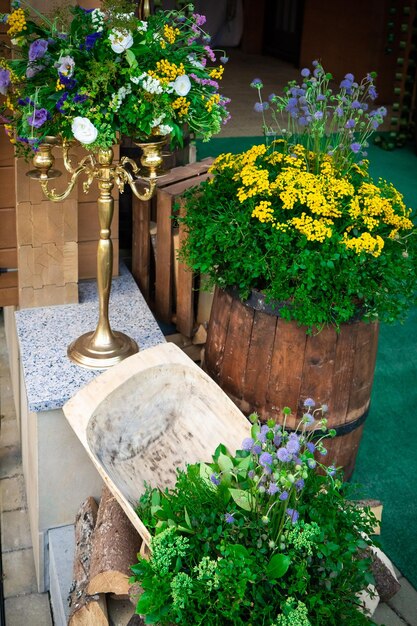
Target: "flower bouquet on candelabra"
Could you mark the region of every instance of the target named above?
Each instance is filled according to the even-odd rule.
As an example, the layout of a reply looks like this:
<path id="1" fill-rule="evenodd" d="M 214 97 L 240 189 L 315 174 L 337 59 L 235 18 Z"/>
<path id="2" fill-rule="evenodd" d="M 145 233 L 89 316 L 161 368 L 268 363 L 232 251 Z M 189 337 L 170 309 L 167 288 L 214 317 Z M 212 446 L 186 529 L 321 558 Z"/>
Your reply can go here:
<path id="1" fill-rule="evenodd" d="M 210 38 L 203 29 L 205 17 L 195 13 L 191 4 L 182 11 L 159 12 L 144 21 L 134 16 L 131 3 L 124 0 L 104 0 L 101 9 L 86 10 L 79 6 L 68 6 L 48 15 L 42 15 L 23 0 L 14 0 L 12 13 L 0 16 L 7 26 L 13 52 L 13 58 L 0 58 L 0 91 L 6 98 L 0 109 L 2 119 L 12 140 L 20 151 L 28 146 L 35 148 L 48 136 L 59 136 L 68 140 L 76 139 L 93 151 L 110 147 L 123 135 L 142 138 L 172 134 L 173 145 L 181 144 L 184 125 L 207 141 L 229 117 L 225 106 L 228 101 L 217 92 L 224 65 L 216 65 L 216 56 L 209 44 Z"/>

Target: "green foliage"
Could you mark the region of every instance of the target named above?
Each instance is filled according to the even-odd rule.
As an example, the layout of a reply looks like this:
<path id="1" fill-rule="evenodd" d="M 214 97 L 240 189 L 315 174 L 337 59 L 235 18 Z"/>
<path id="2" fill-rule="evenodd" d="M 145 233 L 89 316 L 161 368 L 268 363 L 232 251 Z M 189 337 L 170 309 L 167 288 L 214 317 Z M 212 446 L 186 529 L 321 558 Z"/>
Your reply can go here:
<path id="1" fill-rule="evenodd" d="M 372 622 L 360 612 L 357 594 L 371 583 L 370 560 L 364 556 L 375 521 L 369 509 L 361 510 L 348 501 L 349 487 L 341 482 L 335 469 L 326 467 L 314 461 L 314 454 L 325 454 L 325 441 L 329 435 L 322 409 L 313 410 L 310 402 L 295 434 L 272 422 L 262 425 L 254 419 L 251 434 L 233 456 L 222 444 L 214 452 L 211 463 L 198 463 L 178 471 L 176 485 L 172 490 L 163 491 L 147 487 L 136 511 L 152 534 L 150 560 L 141 558 L 132 568 L 132 582 L 138 581 L 143 589 L 136 611 L 145 617 L 145 624 L 201 626 L 358 626 Z"/>

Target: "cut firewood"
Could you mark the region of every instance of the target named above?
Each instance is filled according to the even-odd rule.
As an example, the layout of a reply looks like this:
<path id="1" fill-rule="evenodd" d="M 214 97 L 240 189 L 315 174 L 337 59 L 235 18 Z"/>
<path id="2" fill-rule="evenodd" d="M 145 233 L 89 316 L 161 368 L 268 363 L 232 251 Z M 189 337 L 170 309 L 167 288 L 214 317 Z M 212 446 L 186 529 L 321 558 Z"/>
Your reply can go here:
<path id="1" fill-rule="evenodd" d="M 145 623 L 143 619 L 138 614 L 134 614 L 129 621 L 127 625 L 128 626 L 144 626 Z"/>
<path id="2" fill-rule="evenodd" d="M 98 593 L 112 593 L 118 595 L 128 595 L 129 589 L 129 578 L 131 574 L 130 567 L 137 561 L 137 557 L 141 544 L 141 538 L 130 522 L 110 490 L 104 486 L 98 512 L 96 525 L 92 539 L 92 551 L 90 573 L 90 580 L 87 587 L 88 593 L 92 595 Z"/>
<path id="3" fill-rule="evenodd" d="M 73 570 L 73 579 L 68 600 L 70 608 L 68 626 L 108 626 L 106 601 L 104 596 L 96 595 L 92 596 L 88 594 L 87 589 L 90 573 L 92 546 L 91 540 L 97 518 L 98 508 L 96 501 L 92 497 L 88 497 L 82 504 L 76 516 L 75 525 L 75 550 Z"/>

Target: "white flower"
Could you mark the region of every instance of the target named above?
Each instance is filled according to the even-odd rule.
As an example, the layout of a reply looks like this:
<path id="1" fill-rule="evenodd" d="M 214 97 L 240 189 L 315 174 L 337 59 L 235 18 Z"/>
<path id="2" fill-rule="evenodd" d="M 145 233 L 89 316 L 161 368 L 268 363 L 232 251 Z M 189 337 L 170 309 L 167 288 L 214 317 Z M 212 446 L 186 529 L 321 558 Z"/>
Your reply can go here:
<path id="1" fill-rule="evenodd" d="M 148 23 L 145 21 L 139 21 L 137 26 L 137 30 L 140 32 L 146 32 L 148 28 Z"/>
<path id="2" fill-rule="evenodd" d="M 73 58 L 69 56 L 65 56 L 59 58 L 57 63 L 54 64 L 57 69 L 59 74 L 61 74 L 66 77 L 71 77 L 74 71 L 75 62 Z"/>
<path id="3" fill-rule="evenodd" d="M 142 85 L 143 89 L 148 92 L 154 94 L 159 94 L 163 92 L 163 89 L 159 80 L 150 76 L 149 76 L 143 80 Z"/>
<path id="4" fill-rule="evenodd" d="M 199 61 L 197 59 L 195 54 L 191 54 L 193 55 L 188 55 L 188 57 L 187 58 L 191 65 L 192 65 L 197 68 L 202 69 L 204 68 L 203 64 Z"/>
<path id="5" fill-rule="evenodd" d="M 180 96 L 186 96 L 189 92 L 191 88 L 191 81 L 187 75 L 181 75 L 183 76 L 178 76 L 172 84 L 174 91 Z"/>
<path id="6" fill-rule="evenodd" d="M 159 117 L 153 119 L 152 124 L 151 122 L 151 127 L 154 128 L 160 125 L 160 124 L 166 116 L 163 112 Z"/>
<path id="7" fill-rule="evenodd" d="M 163 136 L 167 135 L 171 133 L 173 129 L 173 127 L 167 124 L 163 125 L 160 125 L 159 127 L 159 131 L 162 136 Z"/>
<path id="8" fill-rule="evenodd" d="M 113 30 L 109 35 L 109 39 L 111 43 L 111 48 L 115 53 L 119 54 L 129 49 L 133 44 L 133 39 L 132 34 L 128 31 L 123 31 Z"/>
<path id="9" fill-rule="evenodd" d="M 92 22 L 95 27 L 97 32 L 99 32 L 103 31 L 103 29 L 105 13 L 100 10 L 100 9 L 97 8 L 92 11 L 91 16 Z"/>
<path id="10" fill-rule="evenodd" d="M 82 117 L 75 117 L 72 123 L 71 129 L 74 136 L 77 140 L 84 144 L 90 144 L 94 142 L 97 138 L 98 132 L 97 128 L 92 124 L 88 118 Z"/>

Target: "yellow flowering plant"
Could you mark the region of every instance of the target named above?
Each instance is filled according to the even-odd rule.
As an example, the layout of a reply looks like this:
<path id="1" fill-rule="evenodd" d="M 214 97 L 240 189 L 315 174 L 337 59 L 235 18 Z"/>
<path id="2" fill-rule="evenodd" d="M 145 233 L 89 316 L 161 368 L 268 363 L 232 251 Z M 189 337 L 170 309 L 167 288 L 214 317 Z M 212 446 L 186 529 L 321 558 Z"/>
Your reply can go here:
<path id="1" fill-rule="evenodd" d="M 268 299 L 281 305 L 280 315 L 311 327 L 331 324 L 336 326 L 354 319 L 393 321 L 403 318 L 416 298 L 417 281 L 415 228 L 410 210 L 406 207 L 402 196 L 389 181 L 371 179 L 368 161 L 363 158 L 370 132 L 380 122 L 383 112 L 371 113 L 360 99 L 360 95 L 373 94 L 373 77 L 369 75 L 361 88 L 349 74 L 339 95 L 333 96 L 329 87 L 329 77 L 317 63 L 315 76 L 304 77 L 303 86 L 290 83 L 284 98 L 272 97 L 278 112 L 287 114 L 290 121 L 278 139 L 264 121 L 266 142 L 239 154 L 222 154 L 215 160 L 211 170 L 212 178 L 187 194 L 184 222 L 188 235 L 179 255 L 195 270 L 209 276 L 212 283 L 224 288 L 235 287 L 245 299 L 253 289 L 262 291 Z M 301 113 L 305 114 L 303 123 L 295 127 Z M 335 118 L 341 121 L 339 128 L 332 127 Z M 262 113 L 268 109 L 260 99 Z"/>
<path id="2" fill-rule="evenodd" d="M 11 13 L 0 14 L 0 21 L 5 22 L 10 42 L 5 45 L 9 50 L 0 60 L 0 93 L 5 97 L 0 104 L 0 118 L 18 150 L 25 152 L 28 147 L 36 149 L 46 136 L 59 135 L 69 140 L 76 139 L 93 150 L 110 147 L 123 135 L 142 138 L 171 135 L 173 145 L 181 145 L 184 125 L 206 141 L 218 131 L 229 115 L 226 109 L 228 100 L 219 94 L 219 84 L 227 58 L 223 56 L 220 63 L 209 44 L 210 37 L 203 29 L 205 17 L 195 12 L 192 3 L 180 11 L 159 11 L 144 21 L 134 15 L 131 2 L 124 0 L 103 0 L 100 9 L 84 9 L 79 6 L 68 6 L 46 15 L 39 13 L 24 0 L 13 0 Z"/>

